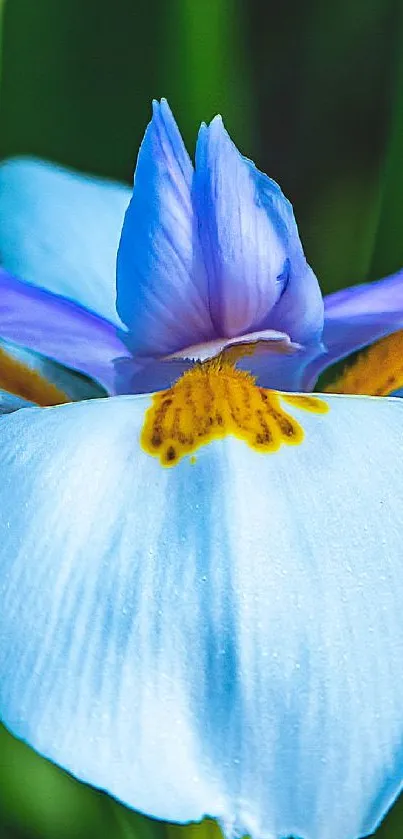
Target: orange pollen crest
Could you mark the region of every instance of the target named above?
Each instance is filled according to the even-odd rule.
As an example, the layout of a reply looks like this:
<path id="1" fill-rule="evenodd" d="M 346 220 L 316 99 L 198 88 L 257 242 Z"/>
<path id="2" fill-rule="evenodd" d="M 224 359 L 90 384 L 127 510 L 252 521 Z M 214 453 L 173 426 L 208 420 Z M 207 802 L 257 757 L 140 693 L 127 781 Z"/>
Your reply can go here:
<path id="1" fill-rule="evenodd" d="M 345 368 L 339 378 L 325 389 L 327 393 L 359 394 L 378 396 L 385 396 L 403 387 L 403 331 L 399 331 L 378 341 L 358 355 L 354 362 Z"/>
<path id="2" fill-rule="evenodd" d="M 250 374 L 236 368 L 219 358 L 197 365 L 186 373 L 169 389 L 154 394 L 151 407 L 147 410 L 141 436 L 141 445 L 148 454 L 158 457 L 163 466 L 174 466 L 186 455 L 192 455 L 199 448 L 214 440 L 219 440 L 228 435 L 232 435 L 244 441 L 252 448 L 261 453 L 271 453 L 277 451 L 282 444 L 296 445 L 302 442 L 305 433 L 299 423 L 282 408 L 281 401 L 287 402 L 295 407 L 317 413 L 327 413 L 328 404 L 313 396 L 295 396 L 258 387 Z"/>

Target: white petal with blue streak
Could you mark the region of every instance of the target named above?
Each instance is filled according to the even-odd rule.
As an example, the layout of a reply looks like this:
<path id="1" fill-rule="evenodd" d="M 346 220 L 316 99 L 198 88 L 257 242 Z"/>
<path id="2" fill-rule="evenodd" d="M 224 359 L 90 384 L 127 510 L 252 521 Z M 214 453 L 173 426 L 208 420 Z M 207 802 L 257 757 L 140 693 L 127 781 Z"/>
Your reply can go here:
<path id="1" fill-rule="evenodd" d="M 138 438 L 148 397 L 121 397 L 42 410 L 28 409 L 0 419 L 0 712 L 11 731 L 80 778 L 105 789 L 133 807 L 163 819 L 185 821 L 210 814 L 256 837 L 302 836 L 306 839 L 351 839 L 371 833 L 398 793 L 403 777 L 402 735 L 403 603 L 402 523 L 403 487 L 403 405 L 401 400 L 326 396 L 331 411 L 325 417 L 292 410 L 306 428 L 304 443 L 262 456 L 232 437 L 200 449 L 194 466 L 187 460 L 168 470 L 140 449 Z"/>

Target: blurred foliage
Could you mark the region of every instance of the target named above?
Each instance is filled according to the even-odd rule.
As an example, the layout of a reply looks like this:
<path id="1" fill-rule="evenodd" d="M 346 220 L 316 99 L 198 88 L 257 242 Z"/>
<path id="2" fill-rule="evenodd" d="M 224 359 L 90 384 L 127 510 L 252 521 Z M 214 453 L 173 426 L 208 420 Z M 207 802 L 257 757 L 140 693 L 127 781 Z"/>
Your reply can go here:
<path id="1" fill-rule="evenodd" d="M 151 820 L 122 806 L 105 794 L 79 783 L 70 776 L 39 756 L 24 744 L 15 739 L 0 725 L 0 839 L 81 839 L 97 839 L 101 836 L 116 839 L 165 839 L 166 831 L 163 823 Z"/>
<path id="2" fill-rule="evenodd" d="M 154 3 L 149 0 L 115 0 L 113 6 L 104 0 L 70 0 L 69 4 L 48 0 L 13 0 L 7 4 L 3 50 L 4 77 L 2 86 L 1 133 L 1 156 L 29 153 L 63 162 L 79 169 L 130 181 L 138 148 L 150 115 L 150 99 L 167 96 L 177 115 L 187 142 L 193 145 L 198 124 L 220 110 L 226 115 L 229 127 L 240 141 L 249 134 L 248 99 L 245 88 L 247 68 L 244 39 L 241 35 L 241 4 L 236 0 L 205 0 L 201 5 L 188 0 Z"/>
<path id="3" fill-rule="evenodd" d="M 395 170 L 387 167 L 402 110 L 396 104 L 398 58 L 401 53 L 401 3 L 396 0 L 11 0 L 5 16 L 0 152 L 4 156 L 25 152 L 57 160 L 83 170 L 130 181 L 136 153 L 150 114 L 150 99 L 167 95 L 191 151 L 199 122 L 221 111 L 232 135 L 243 151 L 280 183 L 293 202 L 309 260 L 311 261 L 325 291 L 397 270 L 403 260 L 401 238 L 379 217 L 386 179 L 394 181 L 396 202 L 403 191 L 397 187 Z M 385 244 L 372 258 L 377 230 Z"/>
<path id="4" fill-rule="evenodd" d="M 232 135 L 243 152 L 279 182 L 294 204 L 307 254 L 325 291 L 388 274 L 403 265 L 403 238 L 401 231 L 403 188 L 403 5 L 396 0 L 308 0 L 304 4 L 297 0 L 207 0 L 114 0 L 6 0 L 3 28 L 0 103 L 0 155 L 33 154 L 89 171 L 129 181 L 153 97 L 168 96 L 190 151 L 193 147 L 199 122 L 221 112 Z M 90 839 L 103 835 L 117 839 L 126 837 L 179 839 L 185 828 L 163 825 L 126 810 L 105 795 L 79 784 L 0 729 L 0 839 Z M 385 839 L 403 837 L 403 800 L 395 806 L 376 835 Z M 197 839 L 214 839 L 215 827 L 208 823 L 192 832 L 207 835 Z"/>
<path id="5" fill-rule="evenodd" d="M 382 162 L 381 190 L 377 229 L 374 243 L 371 273 L 370 280 L 383 271 L 386 262 L 394 270 L 403 264 L 403 242 L 402 229 L 403 207 L 403 6 L 402 4 L 398 29 L 398 53 L 399 59 L 396 70 L 396 76 L 392 86 L 393 94 L 393 105 L 391 127 L 389 139 Z"/>
<path id="6" fill-rule="evenodd" d="M 265 163 L 294 203 L 306 251 L 319 277 L 323 290 L 329 291 L 372 277 L 372 251 L 379 210 L 383 171 L 389 144 L 395 88 L 397 56 L 401 47 L 401 4 L 379 0 L 340 0 L 336 3 L 315 0 L 302 4 L 291 0 L 273 7 L 269 28 L 258 25 L 265 6 L 264 1 L 250 6 L 255 10 L 253 31 L 256 47 L 252 54 L 255 58 L 255 78 L 259 99 L 259 113 L 276 115 L 275 121 L 264 116 L 259 135 L 264 141 L 268 157 Z M 387 273 L 400 266 L 385 253 L 383 263 L 378 266 L 379 274 Z M 275 50 L 275 59 L 265 64 L 261 61 L 264 44 L 269 55 Z M 273 80 L 273 62 L 276 68 L 276 76 Z"/>

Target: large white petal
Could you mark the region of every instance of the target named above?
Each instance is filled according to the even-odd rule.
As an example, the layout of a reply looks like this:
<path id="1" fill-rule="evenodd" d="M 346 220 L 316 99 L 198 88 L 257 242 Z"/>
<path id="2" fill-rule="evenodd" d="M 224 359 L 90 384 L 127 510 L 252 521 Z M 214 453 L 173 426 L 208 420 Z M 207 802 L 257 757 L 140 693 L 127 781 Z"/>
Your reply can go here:
<path id="1" fill-rule="evenodd" d="M 403 623 L 401 617 L 403 605 L 403 405 L 401 400 L 327 396 L 331 412 L 322 416 L 292 410 L 305 427 L 306 441 L 268 456 L 256 453 L 232 437 L 200 449 L 194 466 L 188 459 L 167 470 L 140 449 L 138 438 L 148 397 L 121 397 L 48 409 L 27 409 L 0 419 L 0 710 L 9 730 L 82 779 L 104 788 L 134 808 L 167 820 L 185 821 L 209 814 L 255 837 L 301 836 L 305 839 L 351 839 L 371 833 L 397 794 L 403 777 Z"/>

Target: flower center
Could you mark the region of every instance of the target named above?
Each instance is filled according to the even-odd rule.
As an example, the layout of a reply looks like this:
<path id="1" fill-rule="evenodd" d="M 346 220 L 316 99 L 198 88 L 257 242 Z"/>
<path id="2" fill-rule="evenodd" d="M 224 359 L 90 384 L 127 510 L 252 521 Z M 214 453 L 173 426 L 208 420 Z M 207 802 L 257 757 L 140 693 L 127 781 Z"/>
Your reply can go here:
<path id="1" fill-rule="evenodd" d="M 282 400 L 301 409 L 324 414 L 328 409 L 327 403 L 315 397 L 290 395 L 258 387 L 250 374 L 237 369 L 220 358 L 197 365 L 186 373 L 169 389 L 156 393 L 152 398 L 152 404 L 146 413 L 141 436 L 141 445 L 148 454 L 158 457 L 162 465 L 170 467 L 177 464 L 183 456 L 192 454 L 199 448 L 214 440 L 219 440 L 230 434 L 242 440 L 255 450 L 264 453 L 276 452 L 282 444 L 296 445 L 302 442 L 304 433 L 300 424 L 283 409 Z"/>
<path id="2" fill-rule="evenodd" d="M 47 406 L 61 404 L 71 401 L 64 392 L 48 381 L 36 371 L 31 369 L 20 361 L 14 358 L 2 349 L 0 349 L 0 388 L 13 395 L 21 397 L 40 406 Z"/>

